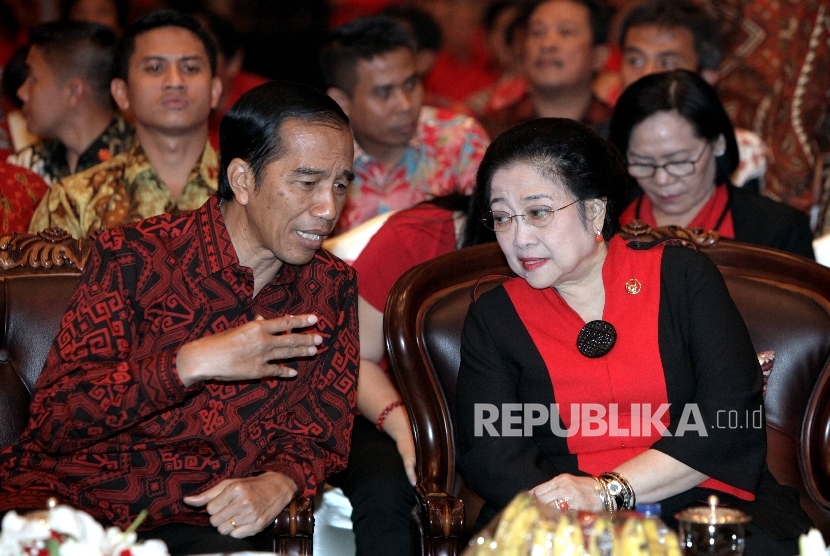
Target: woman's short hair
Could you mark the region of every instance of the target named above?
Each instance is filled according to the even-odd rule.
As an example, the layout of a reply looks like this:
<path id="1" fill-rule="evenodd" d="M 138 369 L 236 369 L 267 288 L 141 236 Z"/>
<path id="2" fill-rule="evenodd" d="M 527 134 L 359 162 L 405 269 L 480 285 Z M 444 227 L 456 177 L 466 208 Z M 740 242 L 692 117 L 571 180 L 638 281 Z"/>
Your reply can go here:
<path id="1" fill-rule="evenodd" d="M 218 188 L 221 198 L 229 200 L 235 197 L 227 176 L 228 165 L 235 158 L 243 160 L 253 169 L 255 180 L 255 189 L 259 188 L 264 170 L 267 165 L 283 156 L 287 150 L 286 138 L 281 135 L 283 123 L 288 119 L 295 118 L 313 124 L 320 124 L 349 129 L 349 120 L 338 104 L 327 95 L 307 85 L 289 82 L 273 81 L 258 86 L 243 94 L 231 107 L 222 118 L 219 131 L 220 167 Z"/>
<path id="2" fill-rule="evenodd" d="M 634 128 L 650 116 L 662 111 L 675 111 L 688 121 L 698 137 L 708 142 L 715 141 L 721 134 L 725 140 L 725 152 L 716 158 L 716 183 L 727 182 L 739 163 L 739 154 L 733 126 L 714 88 L 696 73 L 685 70 L 675 70 L 645 76 L 632 84 L 623 92 L 616 105 L 610 123 L 610 141 L 625 155 L 628 151 L 631 134 Z"/>
<path id="3" fill-rule="evenodd" d="M 476 180 L 476 192 L 478 204 L 482 212 L 490 210 L 491 189 L 493 176 L 499 170 L 522 164 L 534 167 L 543 176 L 563 186 L 576 199 L 580 201 L 603 198 L 607 201 L 605 219 L 602 232 L 604 238 L 610 239 L 617 230 L 619 214 L 624 207 L 626 186 L 628 181 L 625 161 L 615 147 L 581 122 L 565 118 L 539 118 L 516 125 L 499 135 L 488 147 L 478 170 Z M 584 205 L 580 204 L 580 216 L 585 219 Z"/>

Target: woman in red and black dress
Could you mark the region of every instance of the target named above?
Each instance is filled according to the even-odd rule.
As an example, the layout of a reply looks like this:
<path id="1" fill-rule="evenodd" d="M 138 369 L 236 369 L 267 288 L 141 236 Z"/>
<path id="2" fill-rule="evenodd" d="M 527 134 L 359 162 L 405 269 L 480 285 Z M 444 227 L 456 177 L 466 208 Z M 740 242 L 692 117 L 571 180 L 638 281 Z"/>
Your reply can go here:
<path id="1" fill-rule="evenodd" d="M 467 483 L 486 501 L 478 522 L 486 523 L 520 491 L 530 491 L 540 502 L 593 511 L 631 508 L 637 502 L 661 502 L 663 517 L 670 525 L 677 510 L 704 502 L 710 493 L 751 515 L 747 554 L 794 554 L 797 536 L 811 526 L 794 490 L 779 485 L 765 467 L 766 441 L 763 419 L 762 375 L 748 332 L 716 266 L 704 255 L 690 248 L 659 245 L 636 251 L 614 234 L 624 196 L 625 162 L 615 148 L 578 122 L 562 119 L 539 119 L 516 126 L 498 137 L 487 150 L 477 176 L 477 197 L 512 270 L 518 275 L 473 301 L 464 326 L 457 391 L 459 466 Z M 721 426 L 731 410 L 741 415 L 757 413 L 758 421 L 740 429 Z"/>
<path id="2" fill-rule="evenodd" d="M 621 224 L 626 225 L 636 219 L 652 226 L 673 225 L 717 231 L 722 237 L 784 250 L 813 259 L 812 236 L 807 215 L 786 205 L 732 185 L 728 178 L 738 165 L 739 155 L 733 127 L 714 89 L 696 73 L 682 70 L 645 76 L 628 87 L 617 102 L 610 124 L 610 139 L 627 159 L 629 173 L 636 181 L 635 198 L 621 214 Z"/>

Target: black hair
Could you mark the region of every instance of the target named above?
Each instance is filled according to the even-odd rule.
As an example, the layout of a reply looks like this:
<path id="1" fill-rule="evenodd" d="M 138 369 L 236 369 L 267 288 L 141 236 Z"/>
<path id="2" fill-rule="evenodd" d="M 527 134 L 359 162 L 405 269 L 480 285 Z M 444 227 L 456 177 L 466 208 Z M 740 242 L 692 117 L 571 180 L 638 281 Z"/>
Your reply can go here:
<path id="1" fill-rule="evenodd" d="M 24 105 L 17 94 L 18 90 L 26 80 L 27 74 L 26 58 L 30 47 L 28 43 L 17 48 L 10 58 L 2 72 L 2 92 L 12 104 L 19 109 Z"/>
<path id="2" fill-rule="evenodd" d="M 689 0 L 646 0 L 631 9 L 622 20 L 618 37 L 620 49 L 623 49 L 626 33 L 631 27 L 644 26 L 654 26 L 664 28 L 673 28 L 680 27 L 689 30 L 693 36 L 699 66 L 698 71 L 705 69 L 717 70 L 721 62 L 723 51 L 721 26 L 716 16 L 705 8 Z"/>
<path id="3" fill-rule="evenodd" d="M 110 93 L 110 77 L 113 65 L 117 41 L 115 31 L 108 27 L 97 23 L 82 21 L 56 21 L 35 26 L 29 30 L 30 46 L 35 46 L 43 53 L 44 57 L 54 72 L 64 80 L 77 77 L 89 85 L 98 104 L 111 107 L 115 106 Z"/>
<path id="4" fill-rule="evenodd" d="M 592 33 L 592 43 L 594 46 L 607 44 L 608 40 L 610 24 L 610 18 L 607 10 L 604 4 L 599 0 L 537 0 L 527 5 L 516 21 L 517 27 L 526 27 L 531 17 L 538 7 L 546 3 L 556 1 L 566 1 L 581 5 L 588 9 L 590 16 L 590 22 Z"/>
<path id="5" fill-rule="evenodd" d="M 128 25 L 130 12 L 130 5 L 129 0 L 110 0 L 116 11 L 116 17 L 119 27 L 116 31 L 119 32 L 125 28 Z M 69 20 L 71 11 L 80 0 L 63 0 L 61 7 L 61 20 Z"/>
<path id="6" fill-rule="evenodd" d="M 339 88 L 351 96 L 357 83 L 356 68 L 359 60 L 368 61 L 376 57 L 400 49 L 407 49 L 415 53 L 416 49 L 415 39 L 405 24 L 396 18 L 386 15 L 379 15 L 358 18 L 332 31 L 320 51 L 320 63 L 326 86 Z"/>
<path id="7" fill-rule="evenodd" d="M 440 51 L 443 42 L 443 38 L 440 26 L 434 18 L 426 11 L 413 7 L 398 5 L 391 5 L 380 11 L 381 15 L 391 16 L 400 20 L 409 26 L 416 43 L 416 47 L 417 51 L 426 50 Z"/>
<path id="8" fill-rule="evenodd" d="M 660 111 L 675 111 L 688 121 L 698 137 L 708 142 L 712 142 L 722 135 L 726 141 L 724 154 L 716 157 L 716 183 L 726 182 L 739 163 L 739 153 L 733 126 L 714 88 L 696 73 L 685 70 L 675 70 L 645 76 L 630 85 L 621 95 L 615 107 L 610 122 L 610 140 L 622 153 L 627 154 L 632 130 L 647 118 Z"/>
<path id="9" fill-rule="evenodd" d="M 231 160 L 238 158 L 245 161 L 254 172 L 256 188 L 260 185 L 262 174 L 267 165 L 283 156 L 287 148 L 281 135 L 281 127 L 286 120 L 294 118 L 310 123 L 349 128 L 349 119 L 337 103 L 325 94 L 307 85 L 282 81 L 273 81 L 258 86 L 243 94 L 231 107 L 222 118 L 219 131 L 220 159 L 219 183 L 218 187 L 221 198 L 230 200 L 234 197 L 227 175 L 227 171 Z"/>
<path id="10" fill-rule="evenodd" d="M 198 37 L 205 49 L 210 65 L 211 75 L 215 77 L 217 62 L 217 47 L 213 38 L 196 19 L 179 11 L 166 9 L 153 12 L 137 19 L 128 26 L 122 39 L 117 47 L 112 77 L 127 81 L 130 59 L 135 51 L 136 39 L 139 35 L 155 29 L 167 27 L 176 27 L 188 30 Z"/>
<path id="11" fill-rule="evenodd" d="M 189 12 L 192 16 L 201 21 L 214 38 L 219 51 L 228 59 L 233 58 L 242 47 L 242 42 L 238 33 L 230 21 L 209 10 L 199 11 Z"/>
<path id="12" fill-rule="evenodd" d="M 625 161 L 617 149 L 583 123 L 565 118 L 538 118 L 517 125 L 497 136 L 487 149 L 478 170 L 476 178 L 476 197 L 481 214 L 490 210 L 491 189 L 493 176 L 499 170 L 522 164 L 530 165 L 543 176 L 562 185 L 576 200 L 606 199 L 606 209 L 602 235 L 608 241 L 617 230 L 619 215 L 624 206 L 628 180 Z M 584 204 L 579 203 L 579 215 L 586 220 Z"/>

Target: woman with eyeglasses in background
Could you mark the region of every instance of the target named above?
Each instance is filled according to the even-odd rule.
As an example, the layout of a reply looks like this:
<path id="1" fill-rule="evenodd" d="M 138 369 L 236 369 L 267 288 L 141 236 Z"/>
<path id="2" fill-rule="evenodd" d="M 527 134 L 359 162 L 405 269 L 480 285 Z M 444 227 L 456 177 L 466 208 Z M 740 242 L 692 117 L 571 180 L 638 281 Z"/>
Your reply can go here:
<path id="1" fill-rule="evenodd" d="M 795 490 L 779 485 L 765 467 L 766 434 L 762 416 L 762 375 L 749 334 L 717 268 L 706 255 L 691 248 L 657 245 L 648 249 L 634 249 L 615 233 L 627 179 L 625 162 L 615 147 L 575 120 L 547 118 L 525 122 L 499 135 L 488 148 L 477 173 L 476 197 L 515 277 L 476 297 L 471 304 L 462 333 L 456 407 L 459 468 L 467 484 L 486 501 L 476 524 L 486 524 L 520 491 L 529 491 L 540 503 L 591 511 L 631 510 L 638 503 L 661 503 L 661 517 L 673 526 L 675 513 L 716 493 L 722 502 L 744 511 L 754 519 L 747 526 L 747 555 L 790 555 L 797 551 L 796 538 L 810 526 Z M 756 412 L 759 416 L 754 428 L 718 428 L 718 414 Z"/>
<path id="2" fill-rule="evenodd" d="M 622 212 L 620 224 L 625 225 L 637 219 L 653 227 L 671 225 L 717 231 L 722 237 L 784 250 L 813 259 L 812 236 L 807 215 L 781 203 L 736 187 L 728 181 L 738 162 L 738 149 L 732 124 L 714 89 L 697 74 L 684 70 L 647 75 L 629 86 L 623 93 L 614 110 L 610 125 L 610 139 L 627 159 L 628 172 L 637 184 L 634 201 Z"/>

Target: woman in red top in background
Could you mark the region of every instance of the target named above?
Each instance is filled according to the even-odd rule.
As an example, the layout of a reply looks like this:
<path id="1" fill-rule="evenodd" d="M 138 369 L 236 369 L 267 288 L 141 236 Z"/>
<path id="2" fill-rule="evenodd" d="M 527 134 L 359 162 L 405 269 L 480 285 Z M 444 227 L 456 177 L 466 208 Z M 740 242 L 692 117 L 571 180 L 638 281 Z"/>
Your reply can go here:
<path id="1" fill-rule="evenodd" d="M 637 219 L 653 226 L 673 225 L 717 231 L 722 237 L 784 250 L 813 259 L 812 236 L 807 216 L 793 208 L 732 185 L 728 179 L 739 161 L 734 129 L 714 89 L 698 74 L 684 70 L 647 75 L 629 86 L 620 97 L 610 122 L 610 139 L 627 159 L 628 171 L 637 184 L 634 200 L 622 213 L 620 223 L 626 225 Z"/>

